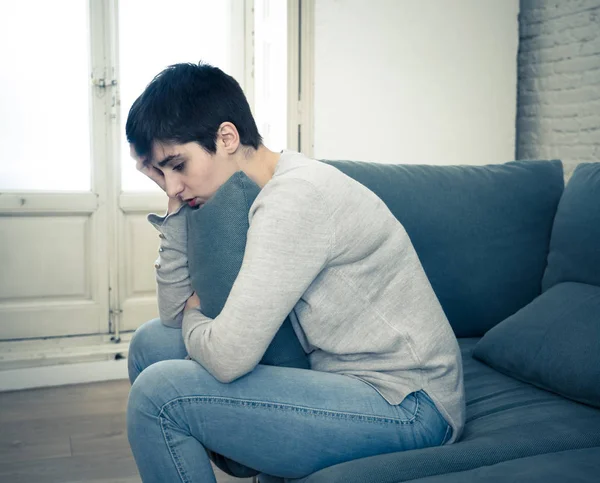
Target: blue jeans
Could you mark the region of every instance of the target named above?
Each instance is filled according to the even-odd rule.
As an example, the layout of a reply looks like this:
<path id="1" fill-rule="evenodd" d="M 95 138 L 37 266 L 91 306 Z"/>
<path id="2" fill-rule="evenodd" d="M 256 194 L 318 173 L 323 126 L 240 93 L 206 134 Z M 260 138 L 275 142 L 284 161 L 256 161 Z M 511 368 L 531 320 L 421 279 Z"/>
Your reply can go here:
<path id="1" fill-rule="evenodd" d="M 311 370 L 259 365 L 252 372 L 229 384 L 220 383 L 195 361 L 187 360 L 180 330 L 166 327 L 157 318 L 145 324 L 136 331 L 130 345 L 128 365 L 132 384 L 127 411 L 127 424 L 129 440 L 143 482 L 216 482 L 209 459 L 230 473 L 239 476 L 250 476 L 261 473 L 288 478 L 299 478 L 337 463 L 378 454 L 442 445 L 451 437 L 452 430 L 424 391 L 412 392 L 400 405 L 391 405 L 371 386 L 354 377 Z"/>

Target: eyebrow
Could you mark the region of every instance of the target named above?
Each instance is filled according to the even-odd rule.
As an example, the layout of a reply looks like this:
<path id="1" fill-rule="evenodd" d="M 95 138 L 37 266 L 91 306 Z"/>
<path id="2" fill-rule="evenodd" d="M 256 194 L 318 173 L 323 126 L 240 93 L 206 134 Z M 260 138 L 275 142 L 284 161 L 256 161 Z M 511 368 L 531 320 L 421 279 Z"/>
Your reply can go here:
<path id="1" fill-rule="evenodd" d="M 158 166 L 162 168 L 163 167 L 169 163 L 169 162 L 176 161 L 183 157 L 181 154 L 175 154 L 165 157 L 162 161 L 158 162 Z M 147 158 L 143 161 L 143 165 L 146 166 L 151 164 L 151 162 L 149 158 Z"/>

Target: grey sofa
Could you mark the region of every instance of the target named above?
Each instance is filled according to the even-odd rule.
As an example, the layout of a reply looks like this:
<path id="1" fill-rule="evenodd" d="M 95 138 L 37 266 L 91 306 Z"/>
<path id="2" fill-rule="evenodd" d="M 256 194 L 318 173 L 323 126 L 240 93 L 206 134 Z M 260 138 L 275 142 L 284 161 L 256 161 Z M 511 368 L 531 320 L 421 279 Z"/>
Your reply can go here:
<path id="1" fill-rule="evenodd" d="M 520 481 L 545 482 L 600 482 L 600 163 L 579 165 L 565 188 L 561 161 L 516 161 L 500 165 L 461 166 L 386 165 L 360 162 L 326 161 L 371 189 L 382 199 L 406 229 L 459 342 L 463 357 L 468 420 L 460 440 L 451 445 L 398 453 L 390 453 L 342 463 L 293 481 L 297 483 L 356 483 Z M 242 174 L 233 177 L 201 210 L 190 212 L 188 256 L 193 285 L 213 317 L 220 311 L 239 270 L 244 251 L 248 209 L 259 189 Z M 306 358 L 287 320 L 262 359 L 263 364 L 308 367 Z M 257 473 L 220 457 L 215 462 L 225 471 L 242 477 Z M 260 483 L 282 482 L 280 477 L 259 474 Z"/>
<path id="2" fill-rule="evenodd" d="M 456 444 L 401 453 L 392 453 L 346 462 L 293 481 L 297 483 L 359 483 L 519 481 L 538 482 L 600 482 L 600 164 L 580 165 L 565 188 L 561 161 L 523 161 L 491 166 L 409 166 L 327 161 L 376 192 L 406 228 L 457 337 L 463 354 L 468 420 L 463 434 Z M 264 483 L 284 480 L 261 474 L 258 480 Z"/>

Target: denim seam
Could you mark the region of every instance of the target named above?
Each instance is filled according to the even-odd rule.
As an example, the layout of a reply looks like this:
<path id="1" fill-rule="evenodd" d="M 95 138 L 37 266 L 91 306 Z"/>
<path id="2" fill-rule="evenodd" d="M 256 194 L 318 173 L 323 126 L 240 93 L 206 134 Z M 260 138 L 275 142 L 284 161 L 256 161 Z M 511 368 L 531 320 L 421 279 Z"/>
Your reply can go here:
<path id="1" fill-rule="evenodd" d="M 412 423 L 418 420 L 419 420 L 420 422 L 421 418 L 422 408 L 418 392 L 416 395 L 415 393 L 415 409 L 413 414 L 409 420 L 411 424 Z"/>
<path id="2" fill-rule="evenodd" d="M 448 440 L 449 440 L 451 433 L 450 434 L 451 428 L 451 427 L 448 423 L 447 428 L 444 437 L 440 445 L 441 446 L 445 445 Z"/>
<path id="3" fill-rule="evenodd" d="M 161 428 L 165 442 L 169 450 L 170 454 L 182 483 L 192 483 L 190 479 L 187 478 L 187 475 L 177 451 L 172 445 L 172 438 L 169 434 L 169 431 L 165 428 L 164 423 L 166 422 L 166 418 L 162 414 L 162 409 L 159 415 L 159 417 Z"/>
<path id="4" fill-rule="evenodd" d="M 165 411 L 171 406 L 177 404 L 181 405 L 195 401 L 213 404 L 247 406 L 267 409 L 284 410 L 289 410 L 313 416 L 318 416 L 327 417 L 335 419 L 343 419 L 382 424 L 389 423 L 401 425 L 414 424 L 415 420 L 417 419 L 420 407 L 418 398 L 416 398 L 416 406 L 415 411 L 410 419 L 391 418 L 373 415 L 365 415 L 353 413 L 312 408 L 288 404 L 242 399 L 214 396 L 189 396 L 174 399 L 164 404 L 158 416 L 162 418 Z"/>

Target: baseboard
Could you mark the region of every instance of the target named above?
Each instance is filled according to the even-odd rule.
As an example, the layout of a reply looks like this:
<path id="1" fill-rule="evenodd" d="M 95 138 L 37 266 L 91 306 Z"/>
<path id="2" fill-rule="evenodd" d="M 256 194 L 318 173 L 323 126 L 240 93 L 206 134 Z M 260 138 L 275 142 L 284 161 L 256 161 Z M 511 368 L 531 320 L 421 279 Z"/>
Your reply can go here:
<path id="1" fill-rule="evenodd" d="M 0 392 L 34 388 L 86 383 L 122 379 L 127 379 L 127 359 L 121 359 L 54 365 L 4 370 L 0 371 Z"/>

